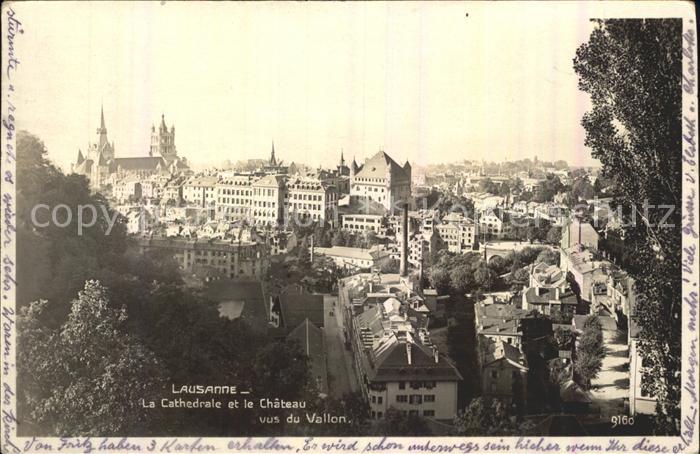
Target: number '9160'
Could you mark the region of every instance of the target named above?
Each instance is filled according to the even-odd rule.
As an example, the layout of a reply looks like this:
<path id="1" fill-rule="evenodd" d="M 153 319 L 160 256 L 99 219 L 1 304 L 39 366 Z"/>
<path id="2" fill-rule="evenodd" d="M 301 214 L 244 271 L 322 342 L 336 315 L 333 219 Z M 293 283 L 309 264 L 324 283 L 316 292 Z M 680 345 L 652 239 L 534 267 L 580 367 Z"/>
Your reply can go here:
<path id="1" fill-rule="evenodd" d="M 614 428 L 621 425 L 629 426 L 634 425 L 634 418 L 630 416 L 624 415 L 616 415 L 611 417 L 611 418 L 612 427 Z"/>

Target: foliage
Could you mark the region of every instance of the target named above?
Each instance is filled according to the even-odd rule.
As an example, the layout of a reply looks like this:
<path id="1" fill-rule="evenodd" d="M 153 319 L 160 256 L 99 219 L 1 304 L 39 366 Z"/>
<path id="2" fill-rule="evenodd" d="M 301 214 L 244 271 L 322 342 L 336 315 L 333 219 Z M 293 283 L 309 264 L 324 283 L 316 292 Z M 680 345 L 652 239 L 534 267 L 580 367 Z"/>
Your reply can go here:
<path id="1" fill-rule="evenodd" d="M 571 351 L 574 345 L 575 337 L 571 330 L 561 327 L 557 327 L 554 332 L 554 338 L 560 350 L 566 350 Z"/>
<path id="2" fill-rule="evenodd" d="M 459 411 L 454 420 L 454 425 L 455 435 L 475 436 L 494 435 L 504 435 L 511 434 L 514 428 L 510 420 L 510 416 L 505 404 L 497 399 L 482 397 L 475 397 L 464 410 Z"/>
<path id="3" fill-rule="evenodd" d="M 602 162 L 604 177 L 612 179 L 616 190 L 616 203 L 624 207 L 627 219 L 634 209 L 638 220 L 624 227 L 625 248 L 633 252 L 629 257 L 627 270 L 635 280 L 637 288 L 637 322 L 639 326 L 639 352 L 649 366 L 642 375 L 642 390 L 657 397 L 660 432 L 677 433 L 680 427 L 681 359 L 681 286 L 678 271 L 681 267 L 681 243 L 680 239 L 682 182 L 680 149 L 682 144 L 681 99 L 682 66 L 681 49 L 682 21 L 675 19 L 608 19 L 599 20 L 588 41 L 579 47 L 573 62 L 574 69 L 579 76 L 579 88 L 590 95 L 593 107 L 583 118 L 582 123 L 586 131 L 586 145 L 593 149 L 593 156 Z M 644 210 L 647 205 L 652 207 L 666 205 L 676 207 L 665 222 L 673 228 L 664 228 L 659 224 L 666 211 L 658 209 Z"/>
<path id="4" fill-rule="evenodd" d="M 419 416 L 415 415 L 405 415 L 391 406 L 386 412 L 384 419 L 380 420 L 378 424 L 374 429 L 376 435 L 397 436 L 423 436 L 432 435 L 425 420 Z"/>
<path id="5" fill-rule="evenodd" d="M 23 308 L 18 319 L 18 332 L 20 348 L 18 352 L 18 369 L 21 384 L 22 401 L 36 424 L 56 436 L 94 436 L 106 434 L 147 434 L 157 412 L 143 408 L 139 399 L 154 400 L 164 387 L 163 369 L 155 356 L 142 342 L 124 331 L 125 312 L 110 308 L 104 287 L 95 281 L 88 281 L 76 300 L 72 302 L 68 320 L 57 330 L 47 329 L 40 320 L 48 304 L 44 299 Z"/>
<path id="6" fill-rule="evenodd" d="M 543 262 L 552 265 L 559 265 L 560 255 L 555 251 L 550 249 L 546 249 L 539 253 L 536 259 L 535 263 L 539 263 Z"/>
<path id="7" fill-rule="evenodd" d="M 27 423 L 21 427 L 37 427 L 37 435 L 60 434 L 122 435 L 126 426 L 130 433 L 160 435 L 187 433 L 216 436 L 260 432 L 255 416 L 241 412 L 195 412 L 185 409 L 169 409 L 164 417 L 152 410 L 145 416 L 139 408 L 125 406 L 138 403 L 140 397 L 149 397 L 151 376 L 155 388 L 160 376 L 174 384 L 235 385 L 254 390 L 263 380 L 268 387 L 295 397 L 307 392 L 307 379 L 301 372 L 299 352 L 288 345 L 269 346 L 269 341 L 250 327 L 255 318 L 231 320 L 220 316 L 216 305 L 197 292 L 183 286 L 177 264 L 170 256 L 160 253 L 142 254 L 128 239 L 122 224 L 117 223 L 108 234 L 108 224 L 102 215 L 94 227 L 85 227 L 78 236 L 76 219 L 66 228 L 33 226 L 30 220 L 31 208 L 40 202 L 53 206 L 63 203 L 75 209 L 78 204 L 109 208 L 101 194 L 91 194 L 85 177 L 74 175 L 64 175 L 45 158 L 46 150 L 40 140 L 26 132 L 18 135 L 18 168 L 22 171 L 18 184 L 18 279 L 26 283 L 18 288 L 18 306 L 24 312 L 22 325 L 18 331 L 18 369 L 23 376 L 18 391 L 18 418 Z M 57 407 L 55 393 L 67 392 L 74 399 L 64 399 L 66 407 Z M 262 358 L 271 358 L 284 375 L 271 372 Z M 139 381 L 142 395 L 137 398 L 130 376 Z M 115 387 L 109 394 L 120 402 L 109 401 L 102 384 Z M 99 291 L 86 285 L 85 281 L 100 281 Z M 100 352 L 103 357 L 88 362 L 76 360 L 100 356 L 90 352 Z M 95 417 L 75 417 L 78 411 Z"/>
<path id="8" fill-rule="evenodd" d="M 534 201 L 539 203 L 552 201 L 557 193 L 565 191 L 565 186 L 561 182 L 558 176 L 553 174 L 547 174 L 544 181 L 541 184 L 539 189 L 533 197 Z"/>
<path id="9" fill-rule="evenodd" d="M 551 244 L 556 245 L 560 245 L 562 235 L 562 231 L 561 227 L 555 226 L 551 226 L 547 233 L 546 237 L 546 241 Z"/>
<path id="10" fill-rule="evenodd" d="M 597 376 L 602 367 L 602 361 L 605 356 L 605 349 L 603 341 L 602 327 L 599 319 L 595 316 L 589 316 L 584 323 L 583 330 L 579 340 L 574 361 L 574 370 L 576 373 L 577 382 L 584 387 L 588 387 L 591 380 Z"/>

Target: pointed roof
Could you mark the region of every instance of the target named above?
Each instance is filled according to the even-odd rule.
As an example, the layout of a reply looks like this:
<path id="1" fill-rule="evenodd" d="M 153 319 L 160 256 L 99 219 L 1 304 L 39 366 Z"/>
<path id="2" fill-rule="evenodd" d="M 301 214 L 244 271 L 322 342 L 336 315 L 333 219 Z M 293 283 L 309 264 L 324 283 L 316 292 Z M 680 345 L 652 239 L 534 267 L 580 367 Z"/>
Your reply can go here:
<path id="1" fill-rule="evenodd" d="M 167 129 L 167 127 L 164 120 L 164 114 L 162 114 L 161 121 L 161 123 L 160 128 L 163 129 Z"/>
<path id="2" fill-rule="evenodd" d="M 104 117 L 103 106 L 101 106 L 101 124 L 100 129 L 104 130 L 105 129 L 106 129 Z"/>
<path id="3" fill-rule="evenodd" d="M 78 154 L 77 161 L 76 159 L 76 164 L 81 164 L 85 159 L 80 149 L 79 148 Z"/>
<path id="4" fill-rule="evenodd" d="M 401 177 L 408 178 L 409 175 L 406 169 L 401 166 L 386 153 L 382 149 L 366 161 L 362 168 L 356 176 L 366 178 L 385 178 L 388 170 L 392 178 Z"/>
<path id="5" fill-rule="evenodd" d="M 270 161 L 270 165 L 273 166 L 277 165 L 276 159 L 275 157 L 275 153 L 274 140 L 272 141 L 271 152 Z"/>

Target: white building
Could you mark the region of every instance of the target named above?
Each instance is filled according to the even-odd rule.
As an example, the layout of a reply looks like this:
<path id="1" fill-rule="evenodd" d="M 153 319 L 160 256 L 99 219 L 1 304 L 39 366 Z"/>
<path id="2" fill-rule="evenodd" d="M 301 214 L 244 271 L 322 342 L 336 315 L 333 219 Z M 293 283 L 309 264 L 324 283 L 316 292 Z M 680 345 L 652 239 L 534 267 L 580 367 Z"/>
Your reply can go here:
<path id="1" fill-rule="evenodd" d="M 201 207 L 206 207 L 215 205 L 216 195 L 215 189 L 218 179 L 216 176 L 199 176 L 190 178 L 183 186 L 182 195 L 184 200 L 189 203 Z"/>
<path id="2" fill-rule="evenodd" d="M 357 170 L 351 169 L 350 196 L 362 197 L 379 203 L 391 214 L 400 209 L 400 203 L 411 201 L 411 166 L 407 161 L 402 167 L 384 152 L 380 151 L 369 159 Z"/>

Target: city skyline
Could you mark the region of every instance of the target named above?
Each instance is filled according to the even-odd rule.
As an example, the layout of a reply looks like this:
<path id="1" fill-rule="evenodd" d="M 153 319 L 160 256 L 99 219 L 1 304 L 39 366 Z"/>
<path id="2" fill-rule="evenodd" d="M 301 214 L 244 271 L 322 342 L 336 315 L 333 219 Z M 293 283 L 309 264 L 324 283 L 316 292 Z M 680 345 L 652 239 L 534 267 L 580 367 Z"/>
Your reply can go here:
<path id="1" fill-rule="evenodd" d="M 504 161 L 538 157 L 542 161 L 566 160 L 573 166 L 598 165 L 585 146 L 580 117 L 590 106 L 587 96 L 579 91 L 571 63 L 576 47 L 588 37 L 593 23 L 582 19 L 580 7 L 560 5 L 551 13 L 538 4 L 527 7 L 541 12 L 528 17 L 541 23 L 534 27 L 519 20 L 524 4 L 498 12 L 472 4 L 445 3 L 428 8 L 423 4 L 352 4 L 337 8 L 257 5 L 223 5 L 229 15 L 205 6 L 198 9 L 208 26 L 197 39 L 186 38 L 177 31 L 191 26 L 186 5 L 147 3 L 117 9 L 111 4 L 90 4 L 75 10 L 75 21 L 91 25 L 82 29 L 69 28 L 64 22 L 33 17 L 34 27 L 26 29 L 23 44 L 40 55 L 21 73 L 27 83 L 46 73 L 57 61 L 74 61 L 59 77 L 48 78 L 41 88 L 33 84 L 32 97 L 19 97 L 19 109 L 33 111 L 32 123 L 19 126 L 44 139 L 52 159 L 66 171 L 80 149 L 84 149 L 99 124 L 99 109 L 103 107 L 110 141 L 114 141 L 117 157 L 144 156 L 148 153 L 150 127 L 164 115 L 167 123 L 176 126 L 178 152 L 198 167 L 267 156 L 273 140 L 280 159 L 327 167 L 336 165 L 342 149 L 346 159 L 361 162 L 382 148 L 398 161 L 421 165 L 468 160 Z M 111 44 L 120 33 L 132 36 L 121 49 Z M 547 45 L 552 50 L 545 55 L 538 51 Z M 514 68 L 514 61 L 528 61 Z M 42 46 L 31 45 L 41 39 Z"/>

